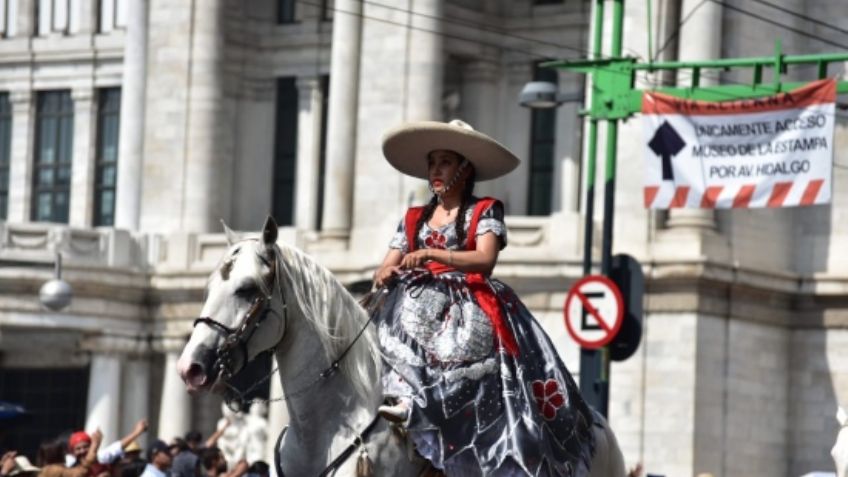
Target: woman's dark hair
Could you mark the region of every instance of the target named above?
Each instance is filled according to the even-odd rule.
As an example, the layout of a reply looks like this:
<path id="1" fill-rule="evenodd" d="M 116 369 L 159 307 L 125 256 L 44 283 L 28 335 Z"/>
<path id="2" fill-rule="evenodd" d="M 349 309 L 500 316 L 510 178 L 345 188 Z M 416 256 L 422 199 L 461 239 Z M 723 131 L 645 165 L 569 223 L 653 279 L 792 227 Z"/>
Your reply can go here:
<path id="1" fill-rule="evenodd" d="M 473 196 L 473 191 L 475 183 L 475 177 L 476 173 L 472 164 L 468 161 L 467 166 L 471 171 L 465 181 L 461 202 L 455 222 L 455 231 L 458 238 L 458 243 L 460 248 L 466 237 L 466 233 L 464 229 L 466 211 Z M 424 223 L 429 221 L 438 203 L 438 198 L 434 193 L 430 201 L 424 206 L 424 210 L 422 214 L 415 225 L 415 229 L 412 238 L 416 240 Z M 460 160 L 460 163 L 467 160 L 460 153 L 455 153 Z M 413 244 L 409 244 L 410 250 Z"/>
<path id="2" fill-rule="evenodd" d="M 455 230 L 458 240 L 458 245 L 461 247 L 466 238 L 465 224 L 466 212 L 473 196 L 473 191 L 475 183 L 475 171 L 472 165 L 469 162 L 470 172 L 466 180 L 461 202 L 455 222 Z"/>
<path id="3" fill-rule="evenodd" d="M 48 441 L 42 442 L 37 452 L 36 459 L 36 466 L 41 467 L 52 464 L 64 464 L 65 460 L 66 440 L 61 438 Z"/>

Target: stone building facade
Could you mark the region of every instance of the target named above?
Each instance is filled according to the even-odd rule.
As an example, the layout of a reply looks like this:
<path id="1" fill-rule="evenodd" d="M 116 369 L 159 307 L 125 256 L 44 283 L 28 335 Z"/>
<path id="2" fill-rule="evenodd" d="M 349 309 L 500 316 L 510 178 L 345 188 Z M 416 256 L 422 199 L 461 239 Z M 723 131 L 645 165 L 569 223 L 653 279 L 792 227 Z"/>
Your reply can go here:
<path id="1" fill-rule="evenodd" d="M 194 428 L 208 431 L 221 412 L 215 397 L 190 398 L 175 371 L 175 362 L 200 308 L 206 279 L 226 247 L 219 220 L 238 230 L 256 230 L 270 212 L 281 222 L 281 238 L 315 256 L 352 289 L 365 288 L 406 205 L 426 199 L 425 185 L 397 174 L 380 156 L 380 137 L 385 130 L 405 120 L 461 118 L 502 141 L 524 160 L 518 170 L 500 181 L 478 184 L 478 192 L 505 200 L 510 241 L 494 273 L 516 288 L 557 344 L 570 369 L 579 373 L 578 350 L 566 335 L 560 314 L 567 287 L 581 275 L 583 125 L 574 102 L 548 112 L 532 112 L 516 104 L 520 87 L 533 78 L 555 79 L 566 93 L 587 89 L 581 77 L 537 69 L 540 59 L 586 57 L 594 2 L 581 0 L 249 0 L 0 0 L 0 396 L 29 401 L 37 420 L 33 432 L 60 424 L 102 428 L 108 440 L 127 432 L 136 418 L 150 416 L 155 434 L 168 439 Z M 835 408 L 848 392 L 847 340 L 848 264 L 838 251 L 848 240 L 848 228 L 842 220 L 848 197 L 840 188 L 846 170 L 835 166 L 833 205 L 783 210 L 646 212 L 642 207 L 639 121 L 628 121 L 620 129 L 614 250 L 639 257 L 647 278 L 644 338 L 635 357 L 612 366 L 610 419 L 629 463 L 643 461 L 648 472 L 672 476 L 711 472 L 716 476 L 794 475 L 831 466 L 828 453 L 836 434 Z M 652 5 L 653 49 L 648 53 L 646 2 L 625 3 L 625 54 L 666 60 L 769 55 L 778 35 L 787 53 L 831 52 L 839 40 L 825 24 L 843 25 L 848 16 L 838 1 L 779 0 L 781 8 L 823 21 L 818 24 L 753 2 L 735 10 L 710 1 L 668 0 Z M 38 287 L 51 276 L 55 252 L 64 254 L 64 277 L 74 286 L 75 299 L 68 309 L 52 313 L 38 306 Z M 835 164 L 847 164 L 845 119 L 837 120 Z M 689 80 L 652 74 L 637 79 L 642 86 Z M 701 81 L 746 81 L 734 72 L 711 72 Z M 275 436 L 285 417 L 272 405 L 270 434 Z M 813 73 L 802 70 L 789 73 L 804 80 Z"/>

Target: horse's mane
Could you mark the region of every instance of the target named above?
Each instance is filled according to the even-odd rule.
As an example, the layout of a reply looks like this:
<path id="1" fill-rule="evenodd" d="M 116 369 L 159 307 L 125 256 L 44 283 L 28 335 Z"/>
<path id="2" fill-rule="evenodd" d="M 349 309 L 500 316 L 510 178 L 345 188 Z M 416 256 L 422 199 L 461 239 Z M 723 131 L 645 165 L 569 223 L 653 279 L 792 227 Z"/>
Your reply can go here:
<path id="1" fill-rule="evenodd" d="M 293 247 L 285 245 L 273 247 L 276 258 L 277 284 L 283 278 L 287 279 L 295 295 L 295 299 L 305 318 L 315 329 L 329 361 L 338 359 L 343 351 L 349 346 L 369 320 L 369 316 L 356 300 L 330 272 L 310 257 Z M 340 371 L 350 379 L 355 391 L 362 396 L 367 396 L 379 380 L 381 363 L 373 328 L 369 326 L 340 363 Z"/>

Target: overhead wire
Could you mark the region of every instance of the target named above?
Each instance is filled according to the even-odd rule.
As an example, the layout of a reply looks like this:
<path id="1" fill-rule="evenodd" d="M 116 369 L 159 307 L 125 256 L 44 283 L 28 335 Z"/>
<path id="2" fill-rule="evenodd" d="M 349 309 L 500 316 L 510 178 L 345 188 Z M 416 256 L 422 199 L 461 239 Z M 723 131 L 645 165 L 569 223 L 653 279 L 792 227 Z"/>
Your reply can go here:
<path id="1" fill-rule="evenodd" d="M 804 14 L 792 10 L 765 0 L 750 0 L 769 7 L 804 20 L 827 28 L 840 33 L 848 35 L 848 29 L 843 28 L 824 21 L 820 19 Z"/>
<path id="2" fill-rule="evenodd" d="M 814 39 L 826 44 L 844 49 L 848 49 L 848 45 L 842 44 L 805 31 L 781 23 L 761 15 L 743 9 L 724 0 L 711 0 L 711 1 L 731 10 L 744 14 L 751 17 L 781 28 L 799 35 Z"/>
<path id="3" fill-rule="evenodd" d="M 404 8 L 386 4 L 370 0 L 361 0 L 363 4 L 375 6 L 398 12 L 451 24 L 462 26 L 467 26 L 487 32 L 496 34 L 506 38 L 535 43 L 559 49 L 564 49 L 576 52 L 582 54 L 588 54 L 588 50 L 581 48 L 539 39 L 516 35 L 501 27 L 492 24 L 465 19 L 454 18 L 429 14 L 415 11 L 410 8 Z"/>
<path id="4" fill-rule="evenodd" d="M 457 40 L 471 42 L 498 49 L 519 53 L 542 60 L 549 60 L 551 55 L 499 43 L 486 42 L 479 39 L 425 28 L 408 23 L 404 23 L 359 12 L 342 9 L 335 6 L 329 7 L 318 2 L 306 0 L 294 0 L 298 3 L 320 8 L 327 8 L 334 12 L 354 16 L 365 19 L 438 36 Z M 566 50 L 584 54 L 589 54 L 586 49 L 573 46 L 520 36 L 496 30 L 497 26 L 473 22 L 469 20 L 459 20 L 446 18 L 415 11 L 411 9 L 392 6 L 369 0 L 361 0 L 361 3 L 383 8 L 412 16 L 416 16 L 464 26 L 474 26 L 487 33 L 491 33 L 506 38 L 528 42 L 532 42 L 560 50 Z M 581 59 L 585 57 L 571 56 L 562 59 Z"/>
<path id="5" fill-rule="evenodd" d="M 592 56 L 587 50 L 577 47 L 514 35 L 494 25 L 466 20 L 452 19 L 415 11 L 409 8 L 396 7 L 372 0 L 360 0 L 361 3 L 402 13 L 406 13 L 408 17 L 416 16 L 447 23 L 469 26 L 506 38 L 537 43 L 552 47 L 576 52 L 586 55 L 581 57 L 567 57 L 561 59 L 584 59 Z M 327 8 L 336 13 L 351 15 L 370 20 L 461 41 L 472 42 L 482 45 L 523 54 L 527 56 L 542 60 L 550 59 L 550 55 L 498 43 L 493 43 L 463 36 L 425 28 L 388 19 L 342 9 L 335 6 L 330 7 L 318 1 L 295 0 L 299 3 L 319 8 Z M 802 31 L 742 9 L 730 6 L 730 10 L 765 22 L 787 30 L 847 49 L 848 47 L 825 39 L 813 34 Z M 655 56 L 661 53 L 700 7 L 707 1 L 711 1 L 724 6 L 728 6 L 727 2 L 721 0 L 703 0 L 679 22 L 674 31 L 657 52 Z M 722 84 L 750 85 L 750 83 L 734 81 L 720 75 L 712 76 L 706 72 L 702 72 L 701 77 L 715 80 Z M 683 76 L 676 79 L 678 83 L 687 79 L 687 73 L 691 78 L 691 71 L 681 70 Z M 674 86 L 664 79 L 661 84 L 665 86 Z M 614 59 L 610 56 L 601 55 L 599 59 Z M 848 118 L 848 116 L 834 113 L 835 117 Z M 614 71 L 615 74 L 630 74 L 626 72 Z M 728 99 L 738 99 L 731 95 L 727 94 Z M 643 70 L 643 75 L 650 73 Z M 797 67 L 805 67 L 808 65 L 800 65 Z"/>
<path id="6" fill-rule="evenodd" d="M 394 11 L 412 16 L 430 19 L 445 23 L 472 27 L 505 38 L 534 43 L 557 49 L 567 50 L 584 55 L 579 57 L 562 57 L 563 60 L 592 58 L 593 54 L 588 49 L 513 34 L 498 26 L 487 23 L 461 19 L 456 19 L 414 11 L 410 8 L 397 7 L 372 0 L 360 0 L 361 3 Z M 357 16 L 361 18 L 432 34 L 438 36 L 465 41 L 474 42 L 482 45 L 520 53 L 541 59 L 549 59 L 550 55 L 506 45 L 480 41 L 479 39 L 424 28 L 407 23 L 403 23 L 359 12 L 355 12 L 341 9 L 335 6 L 330 7 L 319 2 L 307 0 L 296 0 L 296 2 L 320 8 L 327 8 L 334 12 Z M 722 0 L 703 0 L 688 13 L 678 24 L 674 32 L 666 40 L 664 44 L 657 52 L 654 57 L 663 51 L 697 10 L 707 1 L 712 1 L 744 15 L 752 17 L 792 32 L 848 50 L 848 45 L 833 42 L 817 35 L 777 22 L 746 10 L 735 7 Z M 614 57 L 601 54 L 598 59 L 614 59 Z M 820 20 L 807 17 L 818 22 L 827 23 Z"/>

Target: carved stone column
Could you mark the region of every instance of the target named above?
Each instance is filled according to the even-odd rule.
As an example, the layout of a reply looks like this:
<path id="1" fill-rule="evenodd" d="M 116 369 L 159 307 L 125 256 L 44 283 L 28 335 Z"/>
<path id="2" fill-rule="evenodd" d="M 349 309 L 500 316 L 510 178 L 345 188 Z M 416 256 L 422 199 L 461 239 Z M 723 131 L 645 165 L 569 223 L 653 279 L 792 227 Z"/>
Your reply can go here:
<path id="1" fill-rule="evenodd" d="M 147 42 L 147 0 L 128 1 L 128 21 L 125 38 L 121 101 L 118 168 L 117 175 L 115 213 L 115 227 L 133 230 L 138 229 L 141 209 L 141 182 L 143 163 L 144 129 L 145 121 L 145 88 L 147 72 L 146 62 Z"/>
<path id="2" fill-rule="evenodd" d="M 499 198 L 504 201 L 508 214 L 524 215 L 527 211 L 527 188 L 529 180 L 529 155 L 531 114 L 529 109 L 520 106 L 517 99 L 525 83 L 532 80 L 533 74 L 531 61 L 525 58 L 516 58 L 507 66 L 507 97 L 516 99 L 507 102 L 507 106 L 503 113 L 505 118 L 503 142 L 505 146 L 515 153 L 518 157 L 523 159 L 517 168 L 507 176 L 510 186 L 505 188 Z"/>
<path id="3" fill-rule="evenodd" d="M 125 337 L 101 335 L 85 338 L 81 344 L 82 348 L 91 352 L 91 362 L 90 366 L 85 429 L 90 432 L 98 428 L 103 432 L 104 442 L 112 442 L 120 437 L 119 432 L 121 413 L 121 380 L 122 362 L 125 354 L 137 346 L 134 339 Z"/>
<path id="4" fill-rule="evenodd" d="M 121 435 L 127 435 L 139 419 L 145 418 L 150 419 L 150 407 L 149 403 L 150 395 L 150 350 L 149 343 L 144 339 L 138 339 L 133 345 L 125 359 L 122 374 L 122 398 Z"/>
<path id="5" fill-rule="evenodd" d="M 498 84 L 501 74 L 498 64 L 491 61 L 477 60 L 466 64 L 462 70 L 463 80 L 461 98 L 461 109 L 466 117 L 461 119 L 468 121 L 475 129 L 496 138 L 498 126 L 498 109 L 499 101 L 494 100 L 498 95 Z"/>
<path id="6" fill-rule="evenodd" d="M 363 2 L 355 0 L 336 0 L 333 24 L 330 88 L 328 111 L 328 129 L 326 171 L 322 220 L 322 234 L 331 240 L 346 243 L 350 233 L 353 197 L 353 174 L 356 145 L 356 127 L 358 106 Z"/>
<path id="7" fill-rule="evenodd" d="M 678 57 L 679 61 L 694 61 L 715 59 L 721 57 L 722 27 L 722 6 L 715 2 L 702 2 L 698 0 L 682 0 L 681 7 L 681 18 L 689 17 L 684 28 L 680 30 Z M 702 230 L 716 230 L 715 214 L 712 209 L 672 209 L 669 215 L 668 226 L 672 228 L 692 228 Z M 703 86 L 718 84 L 718 79 L 713 76 L 702 76 L 700 83 Z M 688 71 L 681 71 L 682 77 L 678 77 L 678 85 L 689 85 Z"/>
<path id="8" fill-rule="evenodd" d="M 75 34 L 90 35 L 94 35 L 97 25 L 97 19 L 94 17 L 101 0 L 79 0 L 79 3 L 71 7 L 70 16 L 70 31 Z"/>
<path id="9" fill-rule="evenodd" d="M 95 145 L 97 113 L 94 98 L 95 91 L 91 86 L 72 90 L 72 96 L 74 107 L 74 115 L 71 189 L 70 194 L 70 206 L 69 221 L 70 225 L 81 227 L 89 227 L 92 222 L 94 203 Z"/>
<path id="10" fill-rule="evenodd" d="M 406 103 L 406 121 L 430 120 L 435 121 L 442 121 L 442 98 L 444 74 L 444 62 L 445 54 L 443 37 L 441 33 L 444 28 L 442 18 L 444 14 L 444 0 L 417 0 L 411 3 L 409 21 L 412 27 L 408 35 L 410 47 L 407 60 L 407 81 L 408 89 L 404 99 Z M 411 197 L 428 200 L 429 195 L 422 179 L 402 175 L 402 197 L 407 200 Z"/>
<path id="11" fill-rule="evenodd" d="M 297 154 L 295 206 L 295 223 L 298 228 L 314 231 L 317 227 L 320 159 L 322 112 L 322 94 L 320 77 L 305 77 L 297 79 L 297 87 L 299 95 L 297 138 Z"/>
<path id="12" fill-rule="evenodd" d="M 227 119 L 233 112 L 233 98 L 226 94 L 228 75 L 225 71 L 225 36 L 226 0 L 205 0 L 201 3 L 194 3 L 189 75 L 191 83 L 187 90 L 189 119 L 186 129 L 185 174 L 182 226 L 186 231 L 207 232 L 220 230 L 220 218 L 231 218 L 233 164 L 235 160 L 233 153 L 235 139 L 232 127 Z"/>
<path id="13" fill-rule="evenodd" d="M 458 118 L 466 121 L 477 130 L 493 137 L 498 138 L 499 101 L 493 100 L 499 96 L 498 82 L 500 77 L 500 69 L 496 63 L 488 61 L 478 60 L 470 62 L 464 66 L 462 73 L 463 80 L 460 99 L 463 117 Z M 505 179 L 477 183 L 475 190 L 476 195 L 483 196 L 503 197 L 507 188 Z"/>
<path id="14" fill-rule="evenodd" d="M 177 371 L 177 362 L 186 340 L 180 338 L 166 337 L 160 337 L 152 343 L 155 351 L 165 354 L 165 360 L 160 410 L 158 421 L 158 436 L 168 442 L 175 437 L 183 437 L 191 426 L 191 400 L 184 384 Z"/>
<path id="15" fill-rule="evenodd" d="M 444 51 L 444 42 L 441 34 L 444 22 L 440 20 L 444 14 L 444 0 L 417 0 L 412 3 L 410 21 L 412 28 L 409 32 L 409 41 L 412 46 L 409 51 L 408 64 L 408 93 L 404 99 L 407 103 L 407 120 L 441 120 L 441 104 L 443 87 Z"/>
<path id="16" fill-rule="evenodd" d="M 9 11 L 10 18 L 15 18 L 15 30 L 13 36 L 15 37 L 28 38 L 34 35 L 37 19 L 35 16 L 35 6 L 36 0 L 19 0 L 10 2 L 10 6 L 15 5 L 14 11 L 11 7 Z"/>
<path id="17" fill-rule="evenodd" d="M 9 201 L 7 217 L 8 222 L 23 222 L 28 221 L 31 207 L 34 129 L 34 96 L 30 90 L 19 90 L 10 92 L 10 99 L 12 110 L 12 139 L 10 159 Z"/>
<path id="18" fill-rule="evenodd" d="M 671 209 L 668 215 L 667 228 L 658 232 L 657 239 L 652 244 L 654 256 L 666 259 L 699 259 L 708 258 L 712 261 L 728 263 L 731 259 L 729 241 L 718 232 L 714 209 Z M 722 36 L 721 28 L 722 6 L 712 2 L 703 2 L 684 0 L 681 5 L 680 18 L 689 17 L 685 28 L 681 29 L 678 56 L 679 61 L 694 61 L 718 58 L 721 52 Z M 701 85 L 717 84 L 717 78 L 702 76 Z M 677 79 L 679 85 L 689 85 L 689 79 L 682 77 Z"/>

